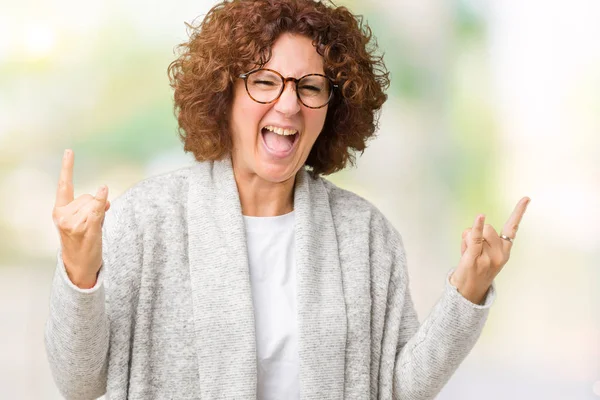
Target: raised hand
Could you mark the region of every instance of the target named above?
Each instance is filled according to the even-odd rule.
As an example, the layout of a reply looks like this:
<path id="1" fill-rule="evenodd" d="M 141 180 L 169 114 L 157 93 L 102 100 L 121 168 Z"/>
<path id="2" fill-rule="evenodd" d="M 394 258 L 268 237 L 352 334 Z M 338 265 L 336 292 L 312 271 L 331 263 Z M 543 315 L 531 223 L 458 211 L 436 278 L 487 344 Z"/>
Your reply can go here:
<path id="1" fill-rule="evenodd" d="M 530 200 L 527 196 L 519 201 L 499 235 L 491 225 L 485 223 L 485 215 L 481 214 L 477 216 L 472 227 L 462 232 L 461 257 L 458 266 L 451 276 L 450 281 L 464 297 L 476 304 L 481 304 L 493 280 L 509 260 L 511 248 L 524 213 Z"/>
<path id="2" fill-rule="evenodd" d="M 63 261 L 70 280 L 77 286 L 81 288 L 90 288 L 95 285 L 98 272 L 102 264 L 102 227 L 106 211 L 110 209 L 110 203 L 107 199 L 108 195 L 108 189 L 105 185 L 100 187 L 95 196 L 84 194 L 75 199 L 72 179 L 73 175 L 74 155 L 72 150 L 66 150 L 63 157 L 55 204 L 52 214 L 53 221 L 58 229 L 60 237 Z"/>

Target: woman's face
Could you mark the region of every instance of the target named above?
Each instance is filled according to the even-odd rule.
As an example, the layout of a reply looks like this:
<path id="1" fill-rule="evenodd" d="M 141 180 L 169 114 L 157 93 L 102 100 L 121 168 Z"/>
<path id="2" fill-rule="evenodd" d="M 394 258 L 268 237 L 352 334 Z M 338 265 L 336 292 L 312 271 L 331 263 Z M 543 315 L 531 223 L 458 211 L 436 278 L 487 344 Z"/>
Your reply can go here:
<path id="1" fill-rule="evenodd" d="M 294 178 L 295 174 L 304 164 L 315 141 L 323 128 L 328 107 L 313 109 L 304 106 L 298 99 L 294 82 L 288 81 L 279 99 L 269 104 L 262 104 L 253 100 L 246 91 L 243 79 L 238 79 L 235 84 L 230 120 L 230 126 L 233 143 L 232 161 L 237 176 L 257 175 L 262 180 L 274 183 L 280 183 Z M 284 77 L 298 78 L 311 73 L 324 74 L 323 59 L 317 52 L 310 39 L 306 37 L 287 33 L 281 35 L 275 42 L 272 48 L 272 56 L 269 62 L 262 67 L 277 71 Z M 291 133 L 295 130 L 297 135 L 280 135 Z M 283 131 L 277 128 L 287 129 Z"/>

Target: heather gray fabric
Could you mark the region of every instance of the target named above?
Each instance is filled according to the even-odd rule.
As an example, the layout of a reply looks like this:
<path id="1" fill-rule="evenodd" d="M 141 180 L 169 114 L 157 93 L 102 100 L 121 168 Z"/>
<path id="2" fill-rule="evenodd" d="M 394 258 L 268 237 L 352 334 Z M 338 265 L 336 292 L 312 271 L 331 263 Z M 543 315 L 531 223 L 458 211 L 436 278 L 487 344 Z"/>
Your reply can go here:
<path id="1" fill-rule="evenodd" d="M 61 392 L 69 399 L 93 399 L 107 392 L 108 399 L 254 399 L 256 391 L 256 355 L 253 314 L 243 217 L 230 160 L 201 163 L 140 182 L 113 201 L 103 227 L 103 264 L 96 287 L 81 291 L 68 280 L 59 250 L 57 269 L 51 291 L 50 312 L 45 334 L 48 358 L 55 381 Z M 405 255 L 400 235 L 377 209 L 367 201 L 322 179 L 313 179 L 302 169 L 297 176 L 294 196 L 301 399 L 433 399 L 472 348 L 480 334 L 495 295 L 493 285 L 482 305 L 474 305 L 459 294 L 446 277 L 440 300 L 420 327 L 410 295 Z"/>

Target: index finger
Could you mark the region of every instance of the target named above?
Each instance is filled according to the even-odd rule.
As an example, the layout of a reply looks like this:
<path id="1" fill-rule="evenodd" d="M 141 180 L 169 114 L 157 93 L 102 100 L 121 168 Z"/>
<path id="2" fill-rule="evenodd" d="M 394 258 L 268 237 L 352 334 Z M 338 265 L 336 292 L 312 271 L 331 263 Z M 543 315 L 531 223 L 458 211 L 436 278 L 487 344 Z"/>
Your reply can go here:
<path id="1" fill-rule="evenodd" d="M 527 197 L 523 197 L 517 204 L 511 215 L 505 224 L 501 233 L 507 236 L 512 239 L 516 238 L 515 237 L 521 221 L 528 205 L 531 199 Z"/>
<path id="2" fill-rule="evenodd" d="M 58 185 L 57 189 L 55 205 L 58 207 L 67 205 L 74 200 L 74 192 L 72 180 L 73 176 L 74 154 L 72 150 L 68 149 L 64 152 Z"/>

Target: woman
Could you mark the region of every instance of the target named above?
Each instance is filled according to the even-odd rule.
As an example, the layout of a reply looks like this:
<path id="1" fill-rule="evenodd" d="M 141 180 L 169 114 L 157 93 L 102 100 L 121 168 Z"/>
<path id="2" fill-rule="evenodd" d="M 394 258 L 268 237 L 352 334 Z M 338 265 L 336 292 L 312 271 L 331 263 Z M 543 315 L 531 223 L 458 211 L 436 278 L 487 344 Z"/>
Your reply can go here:
<path id="1" fill-rule="evenodd" d="M 194 31 L 178 59 L 169 68 L 184 149 L 195 154 L 197 165 L 139 182 L 109 205 L 107 187 L 75 199 L 72 185 L 73 151 L 65 153 L 53 216 L 61 238 L 46 335 L 48 357 L 58 387 L 67 398 L 90 399 L 107 393 L 111 399 L 376 399 L 431 399 L 437 394 L 476 342 L 494 297 L 492 281 L 508 259 L 515 234 L 529 199 L 522 199 L 499 236 L 480 214 L 463 236 L 462 258 L 430 315 L 420 327 L 410 296 L 405 257 L 400 235 L 373 205 L 319 177 L 343 169 L 354 151 L 362 151 L 376 127 L 376 114 L 386 98 L 387 74 L 382 61 L 368 50 L 370 33 L 348 10 L 308 0 L 236 0 L 216 5 Z"/>

